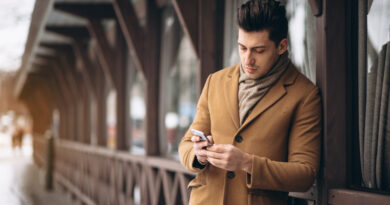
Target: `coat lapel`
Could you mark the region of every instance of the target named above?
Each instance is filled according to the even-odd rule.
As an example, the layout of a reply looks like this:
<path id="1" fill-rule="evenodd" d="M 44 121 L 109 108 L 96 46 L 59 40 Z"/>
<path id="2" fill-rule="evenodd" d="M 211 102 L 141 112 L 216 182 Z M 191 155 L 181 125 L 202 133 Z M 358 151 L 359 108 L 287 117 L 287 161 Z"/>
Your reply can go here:
<path id="1" fill-rule="evenodd" d="M 238 89 L 239 69 L 239 65 L 241 64 L 237 64 L 233 70 L 229 73 L 224 83 L 224 89 L 223 87 L 224 92 L 225 100 L 227 104 L 227 112 L 229 112 L 229 114 L 237 130 L 240 126 L 239 125 L 238 103 Z"/>
<path id="2" fill-rule="evenodd" d="M 287 92 L 285 88 L 285 86 L 293 84 L 298 73 L 292 65 L 290 62 L 290 66 L 277 82 L 268 92 L 258 103 L 254 108 L 242 125 L 239 130 L 243 129 L 265 111 L 270 107 L 280 100 Z"/>

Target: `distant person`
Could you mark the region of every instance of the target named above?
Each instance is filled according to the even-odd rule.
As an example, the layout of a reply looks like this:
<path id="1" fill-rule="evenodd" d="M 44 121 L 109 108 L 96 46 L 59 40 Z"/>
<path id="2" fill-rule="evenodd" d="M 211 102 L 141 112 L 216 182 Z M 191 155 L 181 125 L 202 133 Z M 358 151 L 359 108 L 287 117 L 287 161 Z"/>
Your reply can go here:
<path id="1" fill-rule="evenodd" d="M 237 18 L 238 28 L 238 48 L 241 62 L 235 65 L 212 74 L 207 79 L 197 105 L 197 114 L 189 130 L 183 138 L 179 147 L 180 160 L 187 169 L 198 173 L 196 177 L 190 182 L 191 192 L 189 205 L 249 205 L 286 205 L 289 191 L 306 191 L 313 183 L 317 175 L 319 168 L 321 141 L 321 100 L 319 94 L 319 90 L 312 82 L 299 72 L 288 57 L 288 24 L 285 7 L 275 0 L 251 0 L 241 6 L 238 10 Z M 202 133 L 194 131 L 197 135 L 191 133 L 191 129 L 202 131 L 208 136 L 210 142 L 201 140 Z"/>
<path id="2" fill-rule="evenodd" d="M 21 149 L 22 147 L 24 132 L 23 128 L 16 126 L 12 134 L 12 148 L 14 149 L 18 148 Z"/>

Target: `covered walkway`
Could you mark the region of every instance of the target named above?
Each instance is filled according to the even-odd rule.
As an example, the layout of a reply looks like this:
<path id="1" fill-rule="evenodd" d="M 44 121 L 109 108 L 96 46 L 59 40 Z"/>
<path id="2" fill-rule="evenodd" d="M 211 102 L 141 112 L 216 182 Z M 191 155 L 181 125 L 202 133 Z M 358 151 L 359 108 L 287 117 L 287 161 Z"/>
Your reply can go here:
<path id="1" fill-rule="evenodd" d="M 74 204 L 69 196 L 60 190 L 62 189 L 57 185 L 54 190 L 50 191 L 45 190 L 45 175 L 42 169 L 40 169 L 32 162 L 32 156 L 31 137 L 26 137 L 26 138 L 21 149 L 12 149 L 11 144 L 11 137 L 4 133 L 0 133 L 0 191 L 0 204 L 5 205 L 69 205 Z"/>
<path id="2" fill-rule="evenodd" d="M 13 77 L 0 78 L 0 117 L 13 108 L 17 101 L 22 103 L 31 121 L 27 130 L 32 136 L 26 139 L 21 150 L 12 150 L 10 136 L 0 133 L 0 205 L 28 204 L 47 205 L 85 204 L 120 205 L 130 204 L 145 205 L 188 205 L 190 190 L 186 187 L 196 174 L 184 169 L 178 159 L 178 148 L 181 138 L 188 129 L 196 114 L 196 105 L 202 88 L 209 74 L 239 62 L 235 13 L 244 0 L 40 0 L 36 0 L 20 68 Z M 384 0 L 339 1 L 335 0 L 285 0 L 291 32 L 289 37 L 291 58 L 303 74 L 319 87 L 323 104 L 323 136 L 321 169 L 318 178 L 311 188 L 305 192 L 289 192 L 289 205 L 307 205 L 390 204 L 390 152 L 378 161 L 378 165 L 387 163 L 382 173 L 388 181 L 383 188 L 364 185 L 364 167 L 376 178 L 375 168 L 370 161 L 363 157 L 381 156 L 383 146 L 378 146 L 378 155 L 373 155 L 377 150 L 369 148 L 367 153 L 360 152 L 363 140 L 372 141 L 370 137 L 362 136 L 362 111 L 386 108 L 390 112 L 389 95 L 390 73 L 388 68 L 386 78 L 380 78 L 382 68 L 378 68 L 378 76 L 367 75 L 367 62 L 373 63 L 377 56 L 369 53 L 373 51 L 370 39 L 381 39 L 367 36 L 367 31 L 370 27 L 367 10 L 374 14 L 375 21 L 384 23 L 382 27 L 384 40 L 377 45 L 386 45 L 387 53 L 385 65 L 390 65 L 390 46 L 387 32 L 389 27 L 388 19 L 390 4 Z M 367 122 L 384 120 L 383 112 L 375 112 L 379 115 L 368 114 Z M 390 123 L 386 129 L 374 130 L 373 133 L 389 132 L 383 143 L 390 147 Z M 45 177 L 50 175 L 55 189 L 49 192 L 45 190 Z M 371 101 L 375 89 L 378 96 L 382 94 L 387 101 Z M 359 80 L 367 78 L 372 90 L 365 90 L 365 85 L 358 85 Z M 360 166 L 365 161 L 369 162 L 367 166 Z M 8 102 L 12 96 L 17 99 Z M 10 39 L 1 35 L 0 39 Z M 385 85 L 381 94 L 381 84 Z M 50 171 L 45 175 L 47 166 Z"/>

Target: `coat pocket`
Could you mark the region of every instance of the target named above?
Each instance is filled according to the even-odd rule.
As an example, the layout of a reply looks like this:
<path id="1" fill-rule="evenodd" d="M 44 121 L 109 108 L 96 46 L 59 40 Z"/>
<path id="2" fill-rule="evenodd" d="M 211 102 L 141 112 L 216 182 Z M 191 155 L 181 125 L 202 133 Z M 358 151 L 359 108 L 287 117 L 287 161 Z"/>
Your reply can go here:
<path id="1" fill-rule="evenodd" d="M 204 174 L 203 173 L 199 173 L 195 178 L 191 180 L 187 187 L 188 189 L 193 188 L 199 187 L 203 185 L 206 185 L 206 178 Z"/>

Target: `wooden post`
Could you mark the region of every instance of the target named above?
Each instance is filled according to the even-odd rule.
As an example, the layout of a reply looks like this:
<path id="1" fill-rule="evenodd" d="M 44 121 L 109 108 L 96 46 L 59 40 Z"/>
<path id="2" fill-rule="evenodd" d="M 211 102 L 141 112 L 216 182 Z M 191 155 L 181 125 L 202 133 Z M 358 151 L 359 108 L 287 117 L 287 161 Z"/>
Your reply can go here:
<path id="1" fill-rule="evenodd" d="M 223 45 L 223 32 L 224 2 L 221 0 L 199 0 L 199 41 L 198 49 L 200 64 L 198 90 L 199 95 L 207 78 L 208 75 L 221 69 L 222 69 Z"/>
<path id="2" fill-rule="evenodd" d="M 144 57 L 145 70 L 147 71 L 146 76 L 147 80 L 146 111 L 146 123 L 147 127 L 146 132 L 146 155 L 160 155 L 158 127 L 159 114 L 158 116 L 159 111 L 158 107 L 159 103 L 159 68 L 161 39 L 161 9 L 159 9 L 154 0 L 147 0 L 147 19 L 148 17 L 147 26 L 147 37 L 146 46 L 148 52 L 144 54 L 149 57 Z"/>
<path id="3" fill-rule="evenodd" d="M 48 130 L 45 134 L 45 139 L 47 143 L 47 145 L 46 150 L 47 148 L 46 157 L 46 161 L 45 185 L 45 189 L 49 191 L 53 190 L 53 181 L 54 163 L 54 138 L 52 132 Z"/>
<path id="4" fill-rule="evenodd" d="M 96 69 L 96 76 L 97 88 L 98 88 L 96 101 L 97 107 L 97 125 L 98 123 L 97 130 L 97 145 L 105 147 L 107 146 L 107 135 L 106 114 L 106 83 L 104 74 L 102 70 L 103 69 Z"/>
<path id="5" fill-rule="evenodd" d="M 328 204 L 328 189 L 346 187 L 347 183 L 346 179 L 348 162 L 347 157 L 347 139 L 349 134 L 347 130 L 347 118 L 346 113 L 348 113 L 347 96 L 348 96 L 346 80 L 350 78 L 347 73 L 348 58 L 347 53 L 349 48 L 346 48 L 348 38 L 346 27 L 349 23 L 347 20 L 346 7 L 347 3 L 345 1 L 329 0 L 323 0 L 323 14 L 317 18 L 316 28 L 317 36 L 317 71 L 316 78 L 317 84 L 321 90 L 323 106 L 323 155 L 322 164 L 324 165 L 320 173 L 319 190 L 319 197 L 318 204 Z"/>
<path id="6" fill-rule="evenodd" d="M 220 0 L 194 0 L 189 3 L 184 0 L 173 0 L 173 4 L 182 26 L 185 32 L 189 37 L 200 62 L 199 73 L 198 71 L 200 77 L 198 83 L 198 92 L 199 94 L 209 74 L 217 71 L 222 68 L 222 64 L 223 50 L 222 52 L 223 45 L 224 1 Z"/>
<path id="7" fill-rule="evenodd" d="M 137 68 L 141 71 L 144 76 L 146 75 L 144 61 L 144 43 L 147 39 L 143 36 L 145 36 L 146 32 L 140 25 L 133 6 L 131 2 L 127 0 L 113 0 L 113 4 L 116 16 L 124 37 L 126 41 L 128 47 L 134 59 Z"/>
<path id="8" fill-rule="evenodd" d="M 117 128 L 116 143 L 116 149 L 121 150 L 129 150 L 129 143 L 127 130 L 128 122 L 127 118 L 129 118 L 128 113 L 129 113 L 128 92 L 127 86 L 128 80 L 128 72 L 126 60 L 127 54 L 127 49 L 124 38 L 120 31 L 120 28 L 116 28 L 116 42 L 115 49 L 116 53 L 115 64 L 115 79 L 117 85 L 116 89 L 117 93 L 117 106 L 116 104 L 117 112 L 116 110 L 117 116 L 117 125 L 116 130 Z"/>

